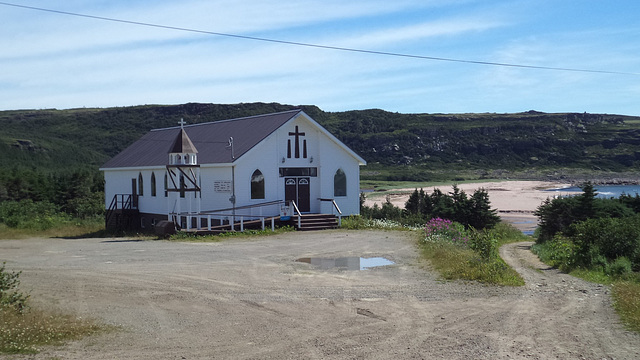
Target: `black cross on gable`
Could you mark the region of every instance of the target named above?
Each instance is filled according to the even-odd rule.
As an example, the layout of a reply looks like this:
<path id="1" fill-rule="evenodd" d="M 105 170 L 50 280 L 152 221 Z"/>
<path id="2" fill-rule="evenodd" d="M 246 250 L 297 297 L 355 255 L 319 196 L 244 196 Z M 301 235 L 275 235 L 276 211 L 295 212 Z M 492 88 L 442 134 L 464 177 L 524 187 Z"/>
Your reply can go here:
<path id="1" fill-rule="evenodd" d="M 300 132 L 298 126 L 295 127 L 295 132 L 289 132 L 289 136 L 295 136 L 295 158 L 300 158 L 300 146 L 299 141 L 301 136 L 305 136 L 305 132 Z M 288 144 L 288 158 L 291 158 L 291 139 L 289 139 Z M 306 139 L 304 142 L 303 157 L 305 158 L 307 157 L 306 144 Z"/>

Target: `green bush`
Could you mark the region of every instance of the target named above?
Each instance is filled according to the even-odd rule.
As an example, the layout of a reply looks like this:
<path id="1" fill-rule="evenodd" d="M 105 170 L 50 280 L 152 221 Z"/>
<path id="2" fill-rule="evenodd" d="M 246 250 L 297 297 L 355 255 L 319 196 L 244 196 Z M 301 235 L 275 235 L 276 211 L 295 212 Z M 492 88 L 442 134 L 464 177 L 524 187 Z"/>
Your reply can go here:
<path id="1" fill-rule="evenodd" d="M 480 256 L 482 260 L 487 261 L 498 258 L 498 241 L 495 235 L 492 231 L 474 231 L 472 234 L 471 239 L 469 243 L 469 247 L 476 252 Z"/>
<path id="2" fill-rule="evenodd" d="M 621 277 L 632 272 L 632 264 L 630 260 L 625 257 L 619 257 L 607 266 L 606 273 L 609 275 L 614 276 Z"/>
<path id="3" fill-rule="evenodd" d="M 423 189 L 415 189 L 405 204 L 405 208 L 401 209 L 392 204 L 388 194 L 385 202 L 380 207 L 377 203 L 370 207 L 364 205 L 365 197 L 362 193 L 360 197 L 360 212 L 363 217 L 369 219 L 383 219 L 396 221 L 409 226 L 420 226 L 427 220 L 436 218 L 447 219 L 463 225 L 467 228 L 474 228 L 479 229 L 492 228 L 501 220 L 496 214 L 496 210 L 491 208 L 488 193 L 483 189 L 476 190 L 470 198 L 454 184 L 453 191 L 447 194 L 436 188 L 431 194 L 425 193 Z"/>
<path id="4" fill-rule="evenodd" d="M 0 306 L 13 308 L 15 310 L 21 313 L 26 309 L 28 297 L 30 296 L 16 290 L 20 283 L 19 278 L 21 272 L 9 272 L 5 270 L 5 263 L 3 262 L 0 268 Z"/>
<path id="5" fill-rule="evenodd" d="M 571 240 L 564 236 L 560 235 L 556 235 L 553 239 L 544 243 L 535 244 L 532 249 L 540 258 L 544 262 L 550 265 L 558 268 L 564 271 L 569 271 L 575 267 L 575 245 Z"/>
<path id="6" fill-rule="evenodd" d="M 14 201 L 6 201 L 0 203 L 0 223 L 5 223 L 8 227 L 17 228 L 39 230 L 47 230 L 63 222 L 70 220 L 70 216 L 64 213 L 59 212 L 57 206 L 49 202 L 44 201 L 34 202 L 31 200 L 22 200 L 18 202 Z"/>
<path id="7" fill-rule="evenodd" d="M 572 225 L 586 220 L 600 218 L 619 218 L 632 217 L 635 213 L 634 209 L 639 208 L 634 206 L 636 199 L 624 196 L 619 199 L 610 198 L 608 199 L 596 198 L 596 193 L 593 187 L 590 183 L 586 183 L 581 186 L 583 193 L 576 196 L 555 198 L 545 200 L 536 210 L 534 214 L 539 218 L 539 225 L 537 242 L 544 242 L 550 240 L 558 233 L 571 236 L 574 231 Z"/>
<path id="8" fill-rule="evenodd" d="M 576 246 L 576 261 L 578 265 L 588 268 L 599 266 L 606 266 L 607 262 L 613 261 L 620 257 L 626 256 L 631 262 L 633 269 L 637 271 L 640 270 L 640 215 L 626 218 L 611 218 L 591 219 L 574 225 L 572 239 Z"/>

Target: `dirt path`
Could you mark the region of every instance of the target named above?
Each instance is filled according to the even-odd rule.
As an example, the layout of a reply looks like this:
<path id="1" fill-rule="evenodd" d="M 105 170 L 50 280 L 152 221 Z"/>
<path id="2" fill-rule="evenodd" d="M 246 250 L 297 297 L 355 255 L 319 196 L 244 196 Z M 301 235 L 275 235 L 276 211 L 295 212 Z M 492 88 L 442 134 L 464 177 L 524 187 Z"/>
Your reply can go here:
<path id="1" fill-rule="evenodd" d="M 23 270 L 22 284 L 43 307 L 47 304 L 122 327 L 122 331 L 86 339 L 58 348 L 45 349 L 41 354 L 16 358 L 51 359 L 229 359 L 515 359 L 640 359 L 640 336 L 625 331 L 617 322 L 617 317 L 611 308 L 608 288 L 590 284 L 546 268 L 528 250 L 529 244 L 514 244 L 501 249 L 501 255 L 525 277 L 527 285 L 518 289 L 441 281 L 420 262 L 413 239 L 403 232 L 347 231 L 324 231 L 311 233 L 290 233 L 252 241 L 235 240 L 214 244 L 173 243 L 162 241 L 126 241 L 110 239 L 37 239 L 17 241 L 0 241 L 0 260 L 6 260 L 8 269 Z M 305 257 L 338 258 L 347 256 L 384 257 L 393 261 L 394 265 L 359 271 L 336 269 L 323 270 L 296 260 Z"/>

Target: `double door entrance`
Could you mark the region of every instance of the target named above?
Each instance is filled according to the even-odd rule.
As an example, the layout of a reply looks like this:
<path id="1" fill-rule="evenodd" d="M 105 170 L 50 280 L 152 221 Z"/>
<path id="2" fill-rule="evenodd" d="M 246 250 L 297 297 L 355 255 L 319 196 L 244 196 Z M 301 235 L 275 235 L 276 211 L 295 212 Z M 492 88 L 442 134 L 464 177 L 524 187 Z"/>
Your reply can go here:
<path id="1" fill-rule="evenodd" d="M 285 177 L 285 201 L 295 201 L 296 204 L 300 212 L 310 212 L 310 177 Z"/>

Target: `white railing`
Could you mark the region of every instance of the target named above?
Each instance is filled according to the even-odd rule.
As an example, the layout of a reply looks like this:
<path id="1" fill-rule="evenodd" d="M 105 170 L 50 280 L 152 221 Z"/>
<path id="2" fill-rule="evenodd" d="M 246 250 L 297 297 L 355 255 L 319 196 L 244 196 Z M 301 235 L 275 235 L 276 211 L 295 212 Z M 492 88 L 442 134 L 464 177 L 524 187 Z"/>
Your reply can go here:
<path id="1" fill-rule="evenodd" d="M 336 199 L 328 198 L 317 198 L 322 202 L 331 202 L 333 206 L 332 209 L 332 214 L 335 215 L 337 215 L 334 213 L 337 212 L 338 220 L 338 225 L 341 226 L 341 221 L 342 213 L 340 209 L 335 200 Z"/>
<path id="2" fill-rule="evenodd" d="M 280 216 L 282 206 L 285 202 L 281 200 L 269 202 L 232 208 L 221 209 L 209 211 L 202 211 L 198 213 L 193 213 L 185 212 L 179 213 L 173 212 L 169 214 L 171 218 L 179 219 L 179 223 L 184 216 L 185 220 L 185 226 L 179 225 L 186 230 L 206 230 L 211 231 L 214 227 L 221 226 L 229 226 L 231 231 L 235 231 L 237 226 L 239 226 L 240 231 L 244 231 L 245 223 L 247 221 L 261 220 L 261 226 L 264 231 L 266 219 L 271 218 L 271 230 L 275 231 L 275 218 Z M 196 227 L 192 226 L 194 217 L 196 220 Z M 217 220 L 219 225 L 213 225 L 213 220 Z M 206 221 L 206 227 L 202 226 L 203 221 Z"/>
<path id="3" fill-rule="evenodd" d="M 297 213 L 298 216 L 297 221 L 298 229 L 302 228 L 301 227 L 301 221 L 302 215 L 295 202 L 296 201 L 291 200 L 290 203 L 294 210 L 293 214 Z"/>

